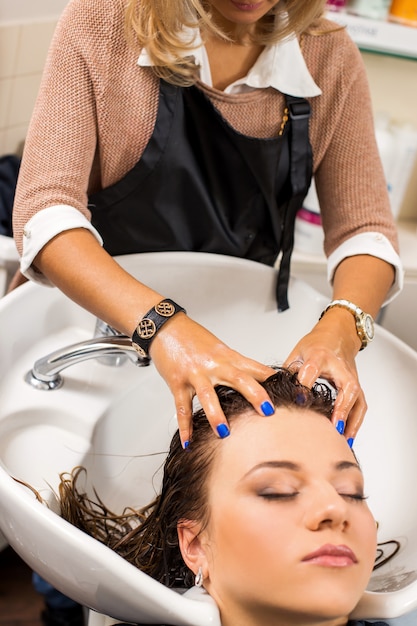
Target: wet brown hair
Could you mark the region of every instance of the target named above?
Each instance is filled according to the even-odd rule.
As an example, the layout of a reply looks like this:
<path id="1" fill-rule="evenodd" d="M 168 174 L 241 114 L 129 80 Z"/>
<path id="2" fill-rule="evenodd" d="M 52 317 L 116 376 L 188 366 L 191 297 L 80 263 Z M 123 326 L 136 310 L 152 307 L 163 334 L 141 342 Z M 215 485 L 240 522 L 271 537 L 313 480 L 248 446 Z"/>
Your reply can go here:
<path id="1" fill-rule="evenodd" d="M 108 510 L 96 493 L 94 501 L 84 492 L 81 483 L 85 468 L 75 468 L 72 473 L 62 475 L 59 490 L 62 516 L 77 527 L 94 537 L 115 551 L 128 561 L 163 584 L 170 587 L 191 587 L 194 583 L 194 576 L 184 563 L 180 552 L 177 531 L 178 523 L 182 520 L 194 520 L 206 524 L 209 516 L 208 506 L 207 483 L 220 441 L 213 432 L 202 409 L 193 415 L 193 434 L 189 447 L 184 451 L 177 431 L 173 437 L 165 463 L 161 493 L 147 506 L 140 510 L 127 509 L 119 516 Z M 309 409 L 331 419 L 333 403 L 331 388 L 323 384 L 317 384 L 310 390 L 299 383 L 295 372 L 281 368 L 262 384 L 267 391 L 272 403 L 276 408 Z M 233 430 L 233 420 L 239 416 L 254 411 L 253 407 L 241 394 L 227 387 L 221 386 L 216 389 L 222 409 Z"/>

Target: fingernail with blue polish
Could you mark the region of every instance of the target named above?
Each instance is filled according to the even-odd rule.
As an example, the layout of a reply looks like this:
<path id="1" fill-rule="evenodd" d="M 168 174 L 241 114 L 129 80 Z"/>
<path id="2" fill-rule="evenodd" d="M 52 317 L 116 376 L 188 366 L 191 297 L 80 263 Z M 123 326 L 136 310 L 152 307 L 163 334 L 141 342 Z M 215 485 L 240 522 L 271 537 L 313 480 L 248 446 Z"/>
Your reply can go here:
<path id="1" fill-rule="evenodd" d="M 268 401 L 264 401 L 261 405 L 261 407 L 260 407 L 265 417 L 266 416 L 270 416 L 274 414 L 275 410 L 272 404 Z"/>
<path id="2" fill-rule="evenodd" d="M 223 423 L 221 424 L 219 424 L 216 428 L 218 434 L 221 439 L 225 438 L 230 435 L 230 431 L 227 425 Z"/>
<path id="3" fill-rule="evenodd" d="M 189 442 L 188 440 L 184 442 L 183 446 L 184 450 L 188 448 L 189 446 Z"/>
<path id="4" fill-rule="evenodd" d="M 339 433 L 342 434 L 344 433 L 345 424 L 343 420 L 339 420 L 337 423 L 336 428 Z"/>
<path id="5" fill-rule="evenodd" d="M 349 438 L 348 437 L 347 442 L 350 448 L 354 447 L 353 446 L 354 440 L 354 438 Z"/>
<path id="6" fill-rule="evenodd" d="M 302 406 L 307 403 L 307 399 L 304 393 L 302 392 L 298 392 L 296 395 L 295 400 L 297 405 Z"/>

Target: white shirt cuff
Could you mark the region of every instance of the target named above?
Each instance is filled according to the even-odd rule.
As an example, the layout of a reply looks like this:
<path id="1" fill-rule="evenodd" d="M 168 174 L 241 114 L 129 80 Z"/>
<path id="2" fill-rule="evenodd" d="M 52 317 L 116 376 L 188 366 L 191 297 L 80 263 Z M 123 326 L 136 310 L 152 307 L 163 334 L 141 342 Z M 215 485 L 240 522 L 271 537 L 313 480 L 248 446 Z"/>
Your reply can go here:
<path id="1" fill-rule="evenodd" d="M 33 261 L 42 248 L 52 239 L 61 232 L 68 230 L 80 228 L 84 228 L 88 230 L 94 235 L 101 245 L 103 245 L 102 239 L 98 232 L 83 214 L 72 206 L 66 205 L 57 205 L 42 210 L 38 212 L 26 223 L 23 233 L 23 249 L 20 264 L 20 270 L 22 274 L 33 281 L 44 285 L 51 286 L 50 281 L 42 274 L 35 269 L 33 265 Z"/>
<path id="2" fill-rule="evenodd" d="M 394 267 L 395 273 L 395 278 L 383 304 L 384 307 L 395 298 L 403 288 L 404 274 L 402 263 L 400 257 L 395 251 L 392 245 L 385 235 L 377 232 L 365 232 L 351 237 L 342 244 L 328 257 L 327 266 L 327 274 L 329 282 L 332 283 L 337 266 L 346 258 L 362 254 L 373 256 L 389 263 Z"/>

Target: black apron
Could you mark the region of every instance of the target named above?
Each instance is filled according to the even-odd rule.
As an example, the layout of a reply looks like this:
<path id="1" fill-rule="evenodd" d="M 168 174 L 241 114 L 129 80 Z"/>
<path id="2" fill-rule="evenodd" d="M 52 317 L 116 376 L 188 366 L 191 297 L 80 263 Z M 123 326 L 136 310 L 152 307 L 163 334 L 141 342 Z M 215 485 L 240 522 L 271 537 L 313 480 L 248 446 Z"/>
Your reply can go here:
<path id="1" fill-rule="evenodd" d="M 184 88 L 171 85 L 161 80 L 158 111 L 154 131 L 140 160 L 123 179 L 88 198 L 92 222 L 103 238 L 105 248 L 112 256 L 142 252 L 175 251 L 207 252 L 245 258 L 273 266 L 280 251 L 282 255 L 277 281 L 277 302 L 279 311 L 288 309 L 287 293 L 296 214 L 309 188 L 312 174 L 312 153 L 308 133 L 310 106 L 305 99 L 286 96 L 289 118 L 282 136 L 269 139 L 261 139 L 245 136 L 233 129 L 199 88 L 195 86 Z"/>

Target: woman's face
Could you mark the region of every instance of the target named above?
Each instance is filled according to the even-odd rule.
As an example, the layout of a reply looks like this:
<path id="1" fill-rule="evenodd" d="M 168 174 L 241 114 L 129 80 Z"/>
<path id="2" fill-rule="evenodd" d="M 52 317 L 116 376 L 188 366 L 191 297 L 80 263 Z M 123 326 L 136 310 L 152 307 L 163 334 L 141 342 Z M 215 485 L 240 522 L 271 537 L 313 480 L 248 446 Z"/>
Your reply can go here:
<path id="1" fill-rule="evenodd" d="M 214 18 L 217 24 L 222 27 L 226 27 L 226 32 L 232 25 L 253 25 L 277 4 L 279 0 L 210 0 L 209 3 L 213 11 Z"/>
<path id="2" fill-rule="evenodd" d="M 263 418 L 251 413 L 232 422 L 232 432 L 230 437 L 218 443 L 213 471 L 209 481 L 209 524 L 196 539 L 201 551 L 195 565 L 203 565 L 204 586 L 216 601 L 222 614 L 222 623 L 226 626 L 230 624 L 342 624 L 359 600 L 371 574 L 376 550 L 376 524 L 363 497 L 363 476 L 346 441 L 326 418 L 308 410 L 278 409 L 273 417 Z"/>

